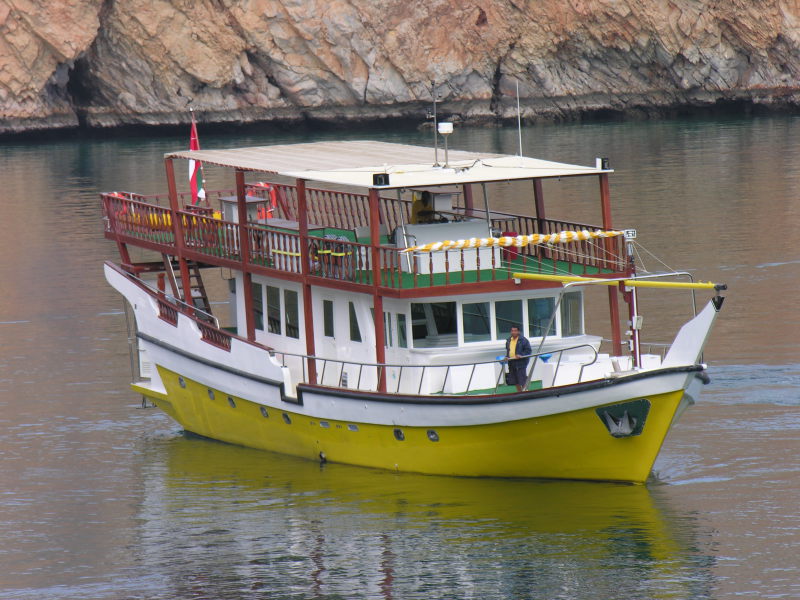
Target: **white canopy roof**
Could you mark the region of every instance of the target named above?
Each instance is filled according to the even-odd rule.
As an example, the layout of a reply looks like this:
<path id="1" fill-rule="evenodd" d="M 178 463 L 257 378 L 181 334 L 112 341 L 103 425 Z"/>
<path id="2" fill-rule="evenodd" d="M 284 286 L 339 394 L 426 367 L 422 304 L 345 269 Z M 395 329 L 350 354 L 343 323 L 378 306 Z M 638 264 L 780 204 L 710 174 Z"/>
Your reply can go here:
<path id="1" fill-rule="evenodd" d="M 166 154 L 165 158 L 184 158 L 239 169 L 272 173 L 295 178 L 367 188 L 378 187 L 385 189 L 449 185 L 469 183 L 597 174 L 612 171 L 598 168 L 581 166 L 517 156 L 450 150 L 448 167 L 434 166 L 434 148 L 372 141 L 334 141 L 218 150 L 181 151 Z M 373 185 L 373 175 L 377 173 L 388 173 L 390 183 L 385 186 Z M 439 161 L 444 162 L 445 151 L 439 148 Z"/>

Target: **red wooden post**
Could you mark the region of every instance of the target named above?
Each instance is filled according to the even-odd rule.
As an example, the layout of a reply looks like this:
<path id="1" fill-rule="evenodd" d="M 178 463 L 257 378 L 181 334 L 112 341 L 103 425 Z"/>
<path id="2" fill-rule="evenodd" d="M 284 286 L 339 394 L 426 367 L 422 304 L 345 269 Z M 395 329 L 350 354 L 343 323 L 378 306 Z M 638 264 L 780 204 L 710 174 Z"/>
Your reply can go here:
<path id="1" fill-rule="evenodd" d="M 374 321 L 375 339 L 375 350 L 376 362 L 380 365 L 385 364 L 385 349 L 384 320 L 382 298 L 379 292 L 381 273 L 379 259 L 380 230 L 379 225 L 380 206 L 378 190 L 374 188 L 369 188 L 370 237 L 372 264 Z M 378 371 L 378 391 L 386 392 L 386 380 L 385 373 L 379 366 Z"/>
<path id="2" fill-rule="evenodd" d="M 183 291 L 183 301 L 193 306 L 191 294 L 191 280 L 186 260 L 184 256 L 185 244 L 185 239 L 182 218 L 178 211 L 180 210 L 174 171 L 174 167 L 172 159 L 166 159 L 165 163 L 168 188 L 168 192 L 175 245 L 175 251 L 179 261 L 179 267 Z"/>
<path id="3" fill-rule="evenodd" d="M 466 216 L 472 216 L 473 214 L 474 203 L 473 199 L 472 186 L 471 184 L 463 184 L 462 188 L 464 196 L 464 207 Z"/>
<path id="4" fill-rule="evenodd" d="M 622 348 L 620 328 L 619 309 L 619 304 L 617 290 L 614 286 L 609 286 L 608 289 L 612 342 L 612 350 L 614 356 L 622 356 Z M 606 230 L 612 230 L 612 221 L 610 199 L 610 188 L 609 184 L 608 173 L 601 173 L 599 177 L 601 201 L 603 228 Z M 608 238 L 605 241 L 607 262 L 612 252 L 613 244 L 612 240 Z M 605 266 L 609 266 L 608 261 Z"/>
<path id="5" fill-rule="evenodd" d="M 543 191 L 542 180 L 538 178 L 533 180 L 534 199 L 536 214 L 536 225 L 537 229 L 536 233 L 543 234 L 547 232 L 545 209 Z M 555 271 L 557 257 L 554 256 L 550 249 L 541 246 L 534 250 L 540 258 L 540 265 L 542 258 L 552 258 Z M 526 255 L 522 253 L 523 257 Z"/>
<path id="6" fill-rule="evenodd" d="M 306 355 L 315 356 L 314 323 L 312 305 L 313 300 L 311 286 L 309 279 L 310 267 L 310 258 L 308 228 L 308 216 L 305 179 L 296 179 L 296 186 L 299 230 L 301 270 L 303 277 L 303 304 L 306 347 Z M 316 365 L 314 359 L 308 359 L 308 375 L 309 383 L 316 384 Z"/>
<path id="7" fill-rule="evenodd" d="M 237 212 L 239 231 L 239 248 L 242 265 L 243 281 L 243 294 L 247 341 L 255 341 L 255 330 L 254 305 L 252 289 L 252 275 L 248 266 L 250 252 L 247 225 L 247 212 L 246 199 L 245 176 L 242 170 L 237 169 L 235 173 L 236 182 Z"/>
<path id="8" fill-rule="evenodd" d="M 545 210 L 544 203 L 542 183 L 541 179 L 533 179 L 534 198 L 538 230 L 538 233 L 544 233 L 544 228 Z"/>

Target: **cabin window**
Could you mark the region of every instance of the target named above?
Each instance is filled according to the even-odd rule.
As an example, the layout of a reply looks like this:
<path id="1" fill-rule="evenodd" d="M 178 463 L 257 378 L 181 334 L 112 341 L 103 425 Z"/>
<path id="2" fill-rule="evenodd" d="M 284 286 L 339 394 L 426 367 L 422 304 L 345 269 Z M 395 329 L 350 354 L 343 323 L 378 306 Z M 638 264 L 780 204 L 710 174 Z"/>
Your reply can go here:
<path id="1" fill-rule="evenodd" d="M 353 302 L 349 302 L 349 314 L 350 336 L 350 341 L 361 342 L 362 339 L 358 323 L 355 307 Z"/>
<path id="2" fill-rule="evenodd" d="M 255 328 L 264 331 L 263 298 L 263 292 L 262 285 L 258 283 L 252 282 L 251 286 L 253 306 L 253 316 Z"/>
<path id="3" fill-rule="evenodd" d="M 581 335 L 583 333 L 582 312 L 582 298 L 580 292 L 564 293 L 561 303 L 561 327 L 562 337 Z"/>
<path id="4" fill-rule="evenodd" d="M 387 347 L 393 346 L 392 323 L 392 317 L 391 313 L 384 312 L 384 345 Z"/>
<path id="5" fill-rule="evenodd" d="M 495 303 L 495 326 L 497 339 L 505 339 L 509 337 L 511 328 L 513 326 L 521 327 L 523 314 L 522 311 L 522 300 L 510 300 L 508 301 L 499 301 Z"/>
<path id="6" fill-rule="evenodd" d="M 329 337 L 335 337 L 334 320 L 333 305 L 333 301 L 329 300 L 323 300 L 323 328 L 324 336 Z"/>
<path id="7" fill-rule="evenodd" d="M 292 338 L 299 339 L 299 321 L 298 298 L 298 292 L 291 290 L 284 290 L 285 321 L 286 329 L 286 335 Z"/>
<path id="8" fill-rule="evenodd" d="M 280 293 L 280 289 L 273 286 L 266 286 L 267 312 L 267 324 L 269 333 L 281 334 L 281 326 Z"/>
<path id="9" fill-rule="evenodd" d="M 555 319 L 552 319 L 554 308 L 554 298 L 549 297 L 547 298 L 536 298 L 528 299 L 528 331 L 530 337 L 539 337 L 555 335 Z M 549 324 L 549 330 L 547 330 Z"/>
<path id="10" fill-rule="evenodd" d="M 470 342 L 487 341 L 491 339 L 490 315 L 490 302 L 482 302 L 480 303 L 466 303 L 462 305 L 462 316 L 464 336 L 464 343 Z"/>
<path id="11" fill-rule="evenodd" d="M 412 332 L 413 344 L 415 348 L 450 346 L 457 346 L 457 323 L 456 302 L 437 302 L 433 303 L 411 303 Z"/>
<path id="12" fill-rule="evenodd" d="M 406 314 L 397 314 L 397 330 L 398 346 L 402 348 L 408 348 L 406 326 Z"/>

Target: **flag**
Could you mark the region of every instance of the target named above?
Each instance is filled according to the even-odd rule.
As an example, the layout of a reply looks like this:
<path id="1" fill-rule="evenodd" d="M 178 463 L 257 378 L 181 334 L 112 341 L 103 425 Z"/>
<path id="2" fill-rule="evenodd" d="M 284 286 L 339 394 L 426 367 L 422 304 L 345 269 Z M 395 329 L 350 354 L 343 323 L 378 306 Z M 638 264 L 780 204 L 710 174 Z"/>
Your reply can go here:
<path id="1" fill-rule="evenodd" d="M 205 193 L 201 162 L 189 159 L 189 178 L 190 184 L 192 205 L 196 205 L 199 199 L 205 199 Z M 192 116 L 189 151 L 200 150 L 199 142 L 196 125 L 193 113 Z"/>

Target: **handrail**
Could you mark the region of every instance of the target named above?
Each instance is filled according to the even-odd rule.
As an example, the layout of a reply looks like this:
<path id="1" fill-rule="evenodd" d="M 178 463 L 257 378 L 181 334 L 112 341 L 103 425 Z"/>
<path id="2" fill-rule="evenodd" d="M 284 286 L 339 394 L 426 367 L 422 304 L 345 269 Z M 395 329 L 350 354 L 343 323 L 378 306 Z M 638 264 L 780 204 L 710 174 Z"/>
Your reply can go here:
<path id="1" fill-rule="evenodd" d="M 360 389 L 364 368 L 376 368 L 376 383 L 385 377 L 386 369 L 400 369 L 393 394 L 400 394 L 403 371 L 410 369 L 422 369 L 419 379 L 418 395 L 422 393 L 422 385 L 427 371 L 445 369 L 445 376 L 440 390 L 433 394 L 443 394 L 449 376 L 452 369 L 460 367 L 472 367 L 464 392 L 452 392 L 456 394 L 466 394 L 472 391 L 472 382 L 475 370 L 478 366 L 506 362 L 508 357 L 496 358 L 488 361 L 457 363 L 442 365 L 420 364 L 401 364 L 358 362 L 340 359 L 288 352 L 272 349 L 269 354 L 275 358 L 280 353 L 281 357 L 280 363 L 282 367 L 286 367 L 286 356 L 302 359 L 303 377 L 305 381 L 306 362 L 311 360 L 322 363 L 320 382 L 324 382 L 325 374 L 329 363 L 340 366 L 338 371 L 340 383 L 346 365 L 351 365 L 358 368 L 358 375 L 355 389 Z M 553 379 L 555 381 L 564 353 L 580 349 L 589 349 L 593 355 L 590 361 L 581 363 L 577 382 L 581 382 L 584 369 L 597 361 L 598 355 L 597 350 L 590 344 L 585 343 L 545 352 L 533 353 L 518 358 L 533 358 L 534 360 L 527 375 L 527 384 L 529 384 L 537 362 L 541 357 L 543 362 L 547 362 L 553 354 L 559 354 Z M 505 370 L 501 369 L 500 375 L 496 381 L 494 389 L 496 394 Z"/>
<path id="2" fill-rule="evenodd" d="M 134 280 L 153 293 L 158 298 L 166 298 L 175 303 L 182 305 L 191 311 L 196 313 L 200 313 L 211 320 L 216 328 L 220 329 L 218 318 L 212 314 L 207 312 L 172 295 L 151 285 L 150 283 L 126 271 L 121 271 Z"/>
<path id="3" fill-rule="evenodd" d="M 154 291 L 158 294 L 162 294 L 166 297 L 178 304 L 182 305 L 194 313 L 199 313 L 208 318 L 213 322 L 215 327 L 219 328 L 219 321 L 217 317 L 212 314 L 205 311 L 172 295 L 155 288 L 145 281 L 141 279 L 139 279 L 144 285 Z"/>

